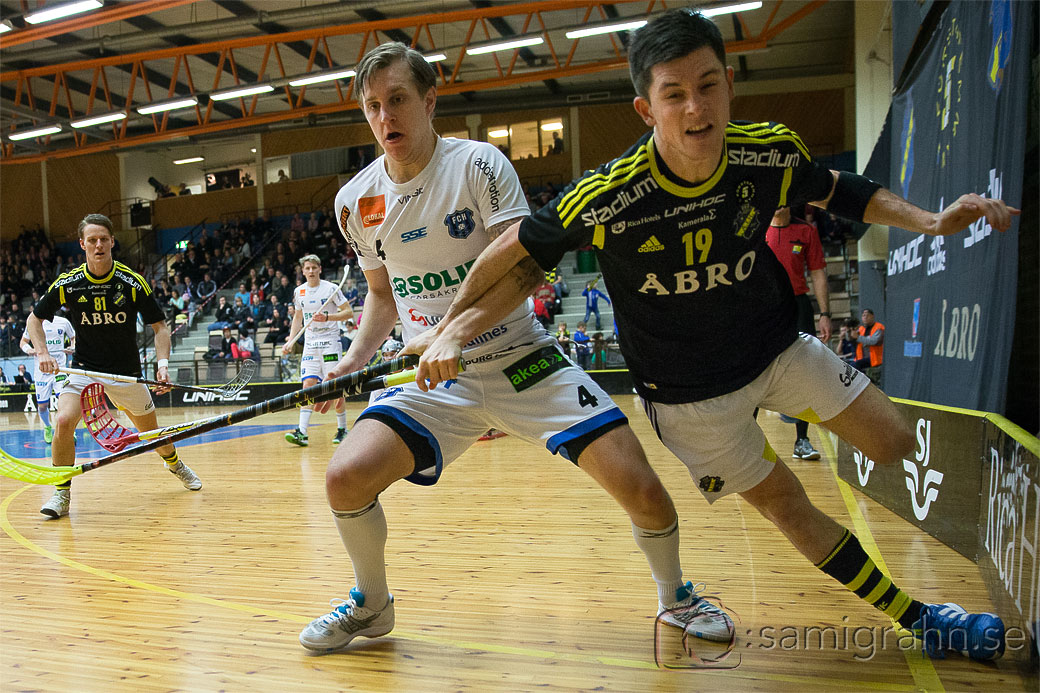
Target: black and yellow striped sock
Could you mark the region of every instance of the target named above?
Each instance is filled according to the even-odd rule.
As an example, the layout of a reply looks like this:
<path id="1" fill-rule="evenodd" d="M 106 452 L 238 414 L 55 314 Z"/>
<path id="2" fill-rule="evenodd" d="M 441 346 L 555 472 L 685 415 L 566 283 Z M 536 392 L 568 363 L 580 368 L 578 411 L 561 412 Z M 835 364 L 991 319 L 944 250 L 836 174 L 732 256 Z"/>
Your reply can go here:
<path id="1" fill-rule="evenodd" d="M 868 602 L 905 628 L 910 629 L 919 618 L 923 603 L 913 599 L 897 587 L 888 576 L 884 575 L 863 549 L 857 537 L 846 529 L 842 538 L 826 558 L 815 566 L 837 580 L 862 599 Z"/>
<path id="2" fill-rule="evenodd" d="M 160 453 L 160 456 L 164 461 L 168 469 L 172 469 L 176 467 L 180 462 L 178 454 L 176 448 L 169 456 L 165 456 Z"/>

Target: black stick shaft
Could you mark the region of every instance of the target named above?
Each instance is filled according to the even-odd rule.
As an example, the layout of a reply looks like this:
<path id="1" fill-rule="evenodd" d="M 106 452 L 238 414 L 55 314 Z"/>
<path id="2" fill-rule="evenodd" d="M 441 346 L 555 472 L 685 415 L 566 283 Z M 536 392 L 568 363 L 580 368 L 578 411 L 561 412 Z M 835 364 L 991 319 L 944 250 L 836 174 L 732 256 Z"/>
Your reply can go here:
<path id="1" fill-rule="evenodd" d="M 381 387 L 380 382 L 373 382 L 381 376 L 418 364 L 418 356 L 406 355 L 306 388 L 239 409 L 224 416 L 203 421 L 198 426 L 127 449 L 80 465 L 86 471 L 150 451 L 187 438 L 263 415 L 336 398 L 344 394 L 359 394 L 367 390 Z"/>

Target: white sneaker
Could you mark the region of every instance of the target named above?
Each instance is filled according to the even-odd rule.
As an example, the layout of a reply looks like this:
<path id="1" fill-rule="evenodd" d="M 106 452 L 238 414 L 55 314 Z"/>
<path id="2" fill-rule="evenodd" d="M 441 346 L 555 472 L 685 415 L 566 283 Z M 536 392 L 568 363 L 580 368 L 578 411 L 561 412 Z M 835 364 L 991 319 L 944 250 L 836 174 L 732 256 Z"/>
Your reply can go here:
<path id="1" fill-rule="evenodd" d="M 56 489 L 53 495 L 43 506 L 40 511 L 44 515 L 51 519 L 57 519 L 69 513 L 70 504 L 71 490 L 67 488 L 65 489 Z"/>
<path id="2" fill-rule="evenodd" d="M 358 636 L 373 638 L 388 634 L 393 629 L 395 622 L 393 596 L 389 595 L 386 605 L 378 611 L 364 607 L 365 595 L 356 589 L 351 589 L 349 600 L 334 599 L 329 602 L 334 608 L 331 612 L 314 620 L 300 633 L 299 640 L 302 646 L 312 651 L 329 652 L 343 648 Z"/>
<path id="3" fill-rule="evenodd" d="M 173 467 L 167 465 L 167 469 L 180 479 L 186 489 L 194 491 L 202 489 L 202 482 L 193 471 L 180 460 L 177 465 Z"/>
<path id="4" fill-rule="evenodd" d="M 658 618 L 665 623 L 681 628 L 695 637 L 718 642 L 730 642 L 734 635 L 734 625 L 728 615 L 708 599 L 696 596 L 705 589 L 705 583 L 698 583 L 695 587 L 691 581 L 676 590 L 676 602 L 669 606 L 659 604 Z"/>

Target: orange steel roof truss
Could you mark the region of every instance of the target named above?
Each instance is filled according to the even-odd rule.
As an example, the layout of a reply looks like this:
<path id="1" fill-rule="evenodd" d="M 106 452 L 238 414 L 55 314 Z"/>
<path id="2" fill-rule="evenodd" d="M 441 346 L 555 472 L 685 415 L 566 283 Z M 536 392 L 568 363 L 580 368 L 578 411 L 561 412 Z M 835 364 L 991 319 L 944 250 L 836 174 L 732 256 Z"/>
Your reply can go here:
<path id="1" fill-rule="evenodd" d="M 17 130 L 58 122 L 66 122 L 118 110 L 127 114 L 126 120 L 72 131 L 72 139 L 52 140 L 52 135 L 25 141 L 0 143 L 0 164 L 28 163 L 137 146 L 173 139 L 231 130 L 358 108 L 352 96 L 353 77 L 345 85 L 335 82 L 336 97 L 329 103 L 305 105 L 308 86 L 290 87 L 287 80 L 327 69 L 316 65 L 319 52 L 330 66 L 352 66 L 371 48 L 389 39 L 379 35 L 395 30 L 406 32 L 425 54 L 458 53 L 453 66 L 444 66 L 447 61 L 432 63 L 439 77 L 439 94 L 453 94 L 628 68 L 623 48 L 613 34 L 606 37 L 612 48 L 594 57 L 584 57 L 582 49 L 591 39 L 575 39 L 564 52 L 554 46 L 542 14 L 559 10 L 579 10 L 582 24 L 609 19 L 604 6 L 638 8 L 624 18 L 655 13 L 667 8 L 665 0 L 550 0 L 334 26 L 185 46 L 0 73 L 0 84 L 16 88 L 13 104 L 20 116 L 32 115 L 32 126 L 22 124 Z M 257 65 L 255 52 L 262 49 L 257 72 L 259 83 L 276 83 L 275 92 L 265 95 L 269 110 L 258 113 L 259 95 L 222 102 L 234 106 L 237 114 L 224 120 L 214 118 L 214 101 L 206 100 L 193 107 L 194 114 L 174 127 L 169 112 L 140 117 L 133 109 L 158 100 L 244 86 L 236 68 L 240 64 Z M 537 47 L 540 54 L 548 53 L 549 68 L 517 70 L 520 49 L 488 54 L 494 65 L 478 74 L 465 50 L 473 43 L 507 38 L 490 30 L 487 19 L 508 18 L 523 27 L 518 35 L 540 32 L 545 42 Z M 773 24 L 780 0 L 762 30 L 751 38 L 726 44 L 729 52 L 765 49 L 768 41 L 824 4 L 826 0 L 810 2 L 777 24 Z M 307 42 L 311 47 L 304 74 L 288 74 L 283 59 L 289 42 Z M 70 75 L 91 85 L 85 106 L 77 103 L 67 83 Z M 129 79 L 121 107 L 115 107 L 108 73 L 118 71 L 121 83 Z M 435 36 L 450 24 L 456 34 L 466 33 L 462 45 L 439 46 Z M 127 133 L 130 119 L 151 118 L 147 132 Z M 212 72 L 216 61 L 214 78 L 201 85 L 192 74 Z M 49 108 L 45 113 L 35 105 L 42 94 L 50 94 Z M 166 84 L 154 84 L 145 75 L 171 74 Z M 182 4 L 188 0 L 153 0 L 150 6 Z M 279 108 L 269 109 L 274 93 Z M 182 80 L 191 94 L 183 92 Z M 81 19 L 75 28 L 85 28 Z M 753 35 L 744 27 L 745 36 Z"/>

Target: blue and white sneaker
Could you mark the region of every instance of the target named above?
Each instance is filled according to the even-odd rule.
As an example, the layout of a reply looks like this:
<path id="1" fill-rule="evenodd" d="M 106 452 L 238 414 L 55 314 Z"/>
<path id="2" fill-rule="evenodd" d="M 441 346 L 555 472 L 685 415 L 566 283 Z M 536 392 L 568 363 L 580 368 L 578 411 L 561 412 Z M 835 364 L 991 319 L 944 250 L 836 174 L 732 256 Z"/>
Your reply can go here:
<path id="1" fill-rule="evenodd" d="M 734 625 L 729 616 L 720 608 L 706 598 L 698 596 L 705 588 L 705 583 L 698 583 L 695 587 L 692 582 L 688 582 L 676 590 L 676 602 L 670 605 L 659 604 L 658 618 L 665 623 L 675 626 L 696 637 L 717 642 L 730 642 L 734 635 Z"/>
<path id="2" fill-rule="evenodd" d="M 379 611 L 365 607 L 365 595 L 355 588 L 350 590 L 348 600 L 334 599 L 329 602 L 334 607 L 331 612 L 314 620 L 300 633 L 299 640 L 302 646 L 310 650 L 320 652 L 331 652 L 345 647 L 357 636 L 373 638 L 388 634 L 395 626 L 394 603 L 393 594 L 389 595 L 386 605 Z"/>
<path id="3" fill-rule="evenodd" d="M 973 614 L 954 603 L 924 605 L 920 618 L 912 627 L 915 637 L 923 640 L 925 650 L 931 658 L 945 658 L 945 651 L 953 651 L 977 661 L 989 661 L 1001 657 L 1005 649 L 1005 627 L 999 616 L 988 612 Z"/>

